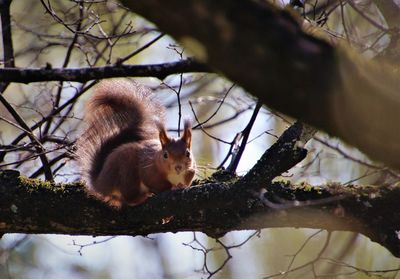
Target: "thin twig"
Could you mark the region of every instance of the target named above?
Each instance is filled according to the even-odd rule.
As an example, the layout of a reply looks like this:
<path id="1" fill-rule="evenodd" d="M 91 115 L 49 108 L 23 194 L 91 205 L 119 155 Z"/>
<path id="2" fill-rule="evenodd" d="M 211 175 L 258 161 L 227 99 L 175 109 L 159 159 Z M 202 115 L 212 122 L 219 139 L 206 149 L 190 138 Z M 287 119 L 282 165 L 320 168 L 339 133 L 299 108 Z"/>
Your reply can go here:
<path id="1" fill-rule="evenodd" d="M 250 133 L 255 121 L 259 111 L 261 108 L 263 103 L 259 100 L 258 100 L 252 115 L 249 121 L 249 122 L 245 128 L 241 133 L 243 137 L 241 143 L 241 144 L 237 153 L 233 155 L 232 160 L 230 164 L 227 168 L 227 171 L 233 174 L 236 170 L 241 158 L 247 144 L 247 143 Z"/>
<path id="2" fill-rule="evenodd" d="M 36 143 L 35 145 L 35 149 L 36 149 L 45 171 L 45 179 L 49 181 L 53 181 L 53 176 L 51 170 L 49 166 L 48 160 L 45 154 L 44 155 L 45 149 L 40 142 L 34 135 L 32 131 L 26 123 L 14 108 L 6 101 L 4 97 L 0 93 L 0 101 L 17 122 L 19 126 L 21 126 L 24 130 L 28 131 L 27 135 L 30 139 L 32 142 Z"/>

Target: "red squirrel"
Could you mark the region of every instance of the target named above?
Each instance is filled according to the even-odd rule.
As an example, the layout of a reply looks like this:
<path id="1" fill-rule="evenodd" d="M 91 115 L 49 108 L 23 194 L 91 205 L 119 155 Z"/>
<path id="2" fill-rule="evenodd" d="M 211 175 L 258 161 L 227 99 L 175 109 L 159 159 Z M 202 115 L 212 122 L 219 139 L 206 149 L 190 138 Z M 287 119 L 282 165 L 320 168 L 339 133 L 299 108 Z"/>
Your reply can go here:
<path id="1" fill-rule="evenodd" d="M 159 192 L 171 189 L 190 187 L 195 173 L 195 163 L 191 149 L 192 132 L 189 120 L 184 120 L 184 131 L 181 138 L 173 138 L 168 136 L 165 129 L 164 122 L 165 108 L 155 99 L 151 90 L 134 81 L 117 79 L 101 81 L 95 88 L 93 95 L 89 98 L 86 110 L 85 120 L 87 127 L 82 136 L 78 141 L 77 148 L 78 159 L 81 165 L 83 177 L 86 181 L 88 193 L 117 208 L 123 205 L 136 205 L 142 203 L 150 196 Z"/>

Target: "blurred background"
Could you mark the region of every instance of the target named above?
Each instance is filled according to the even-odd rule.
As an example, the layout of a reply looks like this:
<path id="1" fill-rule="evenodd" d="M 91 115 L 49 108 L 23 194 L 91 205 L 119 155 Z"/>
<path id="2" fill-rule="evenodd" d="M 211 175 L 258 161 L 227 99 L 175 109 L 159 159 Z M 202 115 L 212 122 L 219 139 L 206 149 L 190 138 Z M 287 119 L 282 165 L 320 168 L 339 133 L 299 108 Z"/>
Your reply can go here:
<path id="1" fill-rule="evenodd" d="M 232 232 L 217 240 L 198 232 L 156 234 L 145 237 L 94 237 L 86 236 L 6 234 L 0 240 L 0 278 L 274 278 L 399 278 L 400 260 L 394 257 L 384 248 L 355 233 L 292 228 L 278 228 L 259 231 Z M 190 57 L 191 53 L 168 36 L 161 33 L 155 26 L 120 5 L 118 1 L 93 0 L 81 1 L 63 0 L 35 1 L 13 0 L 11 6 L 11 19 L 15 64 L 19 68 L 69 67 L 91 67 L 109 65 L 121 61 L 126 64 L 150 64 L 174 62 Z M 231 150 L 238 147 L 235 140 L 249 123 L 251 116 L 256 110 L 257 100 L 234 83 L 216 74 L 174 74 L 161 81 L 155 78 L 136 78 L 141 82 L 152 88 L 159 99 L 168 109 L 168 127 L 171 134 L 177 132 L 180 113 L 191 118 L 195 127 L 193 138 L 194 153 L 198 166 L 198 179 L 205 178 L 221 167 L 229 167 Z M 56 182 L 70 182 L 79 180 L 79 167 L 73 157 L 75 142 L 83 128 L 82 122 L 84 105 L 95 82 L 86 83 L 66 82 L 53 82 L 9 85 L 3 95 L 40 140 Z M 276 5 L 292 9 L 304 22 L 304 28 L 312 32 L 320 29 L 333 44 L 347 44 L 369 59 L 376 59 L 394 49 L 392 34 L 387 30 L 400 24 L 387 13 L 387 5 L 400 5 L 397 1 L 352 1 L 273 1 Z M 307 158 L 279 179 L 321 185 L 333 181 L 348 184 L 394 185 L 400 181 L 398 174 L 368 159 L 357 150 L 323 133 L 318 133 L 306 146 L 309 151 Z M 7 109 L 0 105 L 0 169 L 16 169 L 28 177 L 43 178 L 45 173 L 33 141 L 22 135 L 21 128 Z M 245 174 L 265 151 L 294 120 L 263 106 L 259 112 L 251 130 L 244 154 L 236 171 L 240 175 Z"/>

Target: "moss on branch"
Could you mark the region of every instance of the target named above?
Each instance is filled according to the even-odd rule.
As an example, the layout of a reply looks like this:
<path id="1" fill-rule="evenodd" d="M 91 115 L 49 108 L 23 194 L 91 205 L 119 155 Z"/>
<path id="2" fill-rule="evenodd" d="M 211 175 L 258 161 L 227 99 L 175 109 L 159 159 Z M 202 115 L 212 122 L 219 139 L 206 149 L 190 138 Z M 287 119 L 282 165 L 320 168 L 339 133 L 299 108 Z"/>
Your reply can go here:
<path id="1" fill-rule="evenodd" d="M 400 256 L 400 242 L 398 236 L 400 229 L 400 187 L 344 186 L 338 184 L 332 184 L 321 186 L 313 186 L 306 184 L 293 185 L 284 181 L 272 183 L 266 192 L 246 190 L 243 180 L 202 184 L 183 190 L 169 191 L 156 195 L 140 206 L 123 208 L 119 210 L 111 208 L 87 195 L 80 183 L 62 184 L 51 184 L 45 181 L 33 180 L 21 176 L 16 171 L 0 171 L 0 233 L 52 233 L 88 235 L 146 235 L 151 233 L 189 231 L 201 231 L 216 237 L 233 230 L 258 229 L 280 227 L 297 227 L 352 231 L 361 233 L 384 246 L 396 256 Z"/>

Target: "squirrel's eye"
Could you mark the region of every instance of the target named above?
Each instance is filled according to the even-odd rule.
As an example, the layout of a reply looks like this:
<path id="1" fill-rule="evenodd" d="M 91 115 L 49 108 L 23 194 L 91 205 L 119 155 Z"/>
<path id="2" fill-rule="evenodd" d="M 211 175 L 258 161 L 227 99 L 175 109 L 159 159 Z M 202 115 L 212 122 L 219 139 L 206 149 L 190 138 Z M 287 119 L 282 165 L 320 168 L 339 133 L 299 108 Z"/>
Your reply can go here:
<path id="1" fill-rule="evenodd" d="M 189 158 L 191 154 L 189 150 L 186 150 L 186 157 L 188 157 Z"/>
<path id="2" fill-rule="evenodd" d="M 164 151 L 163 155 L 164 159 L 168 159 L 168 152 L 166 151 Z"/>

